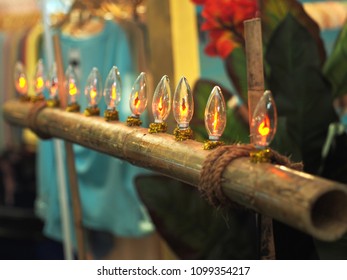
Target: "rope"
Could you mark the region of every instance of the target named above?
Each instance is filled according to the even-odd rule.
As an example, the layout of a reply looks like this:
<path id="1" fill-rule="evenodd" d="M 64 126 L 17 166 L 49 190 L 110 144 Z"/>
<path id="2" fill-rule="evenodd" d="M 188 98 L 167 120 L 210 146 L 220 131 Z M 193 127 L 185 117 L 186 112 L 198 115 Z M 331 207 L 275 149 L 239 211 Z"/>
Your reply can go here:
<path id="1" fill-rule="evenodd" d="M 28 125 L 31 130 L 38 136 L 42 139 L 48 139 L 52 138 L 51 136 L 45 133 L 41 132 L 37 124 L 37 117 L 41 110 L 47 107 L 47 105 L 45 101 L 41 101 L 39 102 L 35 102 L 30 110 L 28 114 Z"/>
<path id="2" fill-rule="evenodd" d="M 204 198 L 212 205 L 216 207 L 227 205 L 230 205 L 230 201 L 224 193 L 221 186 L 223 173 L 226 167 L 235 159 L 243 157 L 249 157 L 251 152 L 256 149 L 254 145 L 250 144 L 245 144 L 243 145 L 235 145 L 221 146 L 217 148 L 208 155 L 203 164 L 202 170 L 200 174 L 200 180 L 198 188 Z M 270 161 L 271 163 L 283 165 L 293 169 L 302 170 L 303 166 L 302 163 L 292 163 L 287 157 L 282 155 L 275 151 L 270 149 Z"/>

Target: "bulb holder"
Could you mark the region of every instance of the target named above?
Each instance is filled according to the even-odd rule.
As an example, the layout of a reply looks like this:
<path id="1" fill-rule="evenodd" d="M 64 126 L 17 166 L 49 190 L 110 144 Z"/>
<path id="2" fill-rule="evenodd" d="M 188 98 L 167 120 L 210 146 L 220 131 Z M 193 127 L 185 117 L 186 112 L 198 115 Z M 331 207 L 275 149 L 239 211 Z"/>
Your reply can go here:
<path id="1" fill-rule="evenodd" d="M 178 126 L 174 129 L 173 133 L 176 141 L 184 141 L 189 139 L 193 139 L 193 130 L 189 127 L 185 128 L 181 128 Z"/>
<path id="2" fill-rule="evenodd" d="M 166 122 L 153 122 L 155 123 L 150 123 L 148 131 L 152 134 L 157 133 L 164 133 L 168 130 L 167 129 L 168 126 Z"/>
<path id="3" fill-rule="evenodd" d="M 266 149 L 258 149 L 251 152 L 250 153 L 250 161 L 253 163 L 267 163 L 271 162 L 271 152 L 269 148 L 264 148 Z"/>
<path id="4" fill-rule="evenodd" d="M 48 99 L 46 102 L 48 107 L 53 108 L 55 108 L 60 107 L 60 103 L 58 99 L 54 98 L 55 99 Z"/>
<path id="5" fill-rule="evenodd" d="M 99 116 L 100 114 L 100 109 L 96 106 L 90 106 L 86 108 L 84 112 L 84 115 L 88 117 L 91 116 Z"/>
<path id="6" fill-rule="evenodd" d="M 27 95 L 20 95 L 19 98 L 20 101 L 23 102 L 29 102 L 31 100 L 29 96 Z"/>
<path id="7" fill-rule="evenodd" d="M 77 103 L 72 103 L 68 105 L 65 110 L 68 112 L 80 112 L 80 105 Z"/>
<path id="8" fill-rule="evenodd" d="M 114 108 L 110 109 L 105 110 L 104 115 L 104 119 L 107 121 L 118 121 L 119 119 L 119 115 L 118 111 Z"/>
<path id="9" fill-rule="evenodd" d="M 29 97 L 31 102 L 35 103 L 38 102 L 43 101 L 44 99 L 44 97 L 42 93 L 38 93 L 40 94 L 36 94 Z"/>
<path id="10" fill-rule="evenodd" d="M 131 127 L 132 126 L 141 126 L 142 122 L 138 115 L 131 115 L 133 116 L 129 116 L 126 121 L 127 126 Z"/>
<path id="11" fill-rule="evenodd" d="M 216 148 L 225 144 L 223 141 L 215 140 L 208 140 L 204 142 L 204 144 L 203 149 L 206 150 L 211 150 Z"/>

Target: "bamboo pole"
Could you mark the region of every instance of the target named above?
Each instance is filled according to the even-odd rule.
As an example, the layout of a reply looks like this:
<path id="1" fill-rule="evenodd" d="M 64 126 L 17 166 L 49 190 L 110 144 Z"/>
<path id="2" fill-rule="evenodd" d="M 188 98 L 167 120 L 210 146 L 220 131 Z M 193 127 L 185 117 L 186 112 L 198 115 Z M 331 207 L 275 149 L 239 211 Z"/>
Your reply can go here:
<path id="1" fill-rule="evenodd" d="M 256 106 L 264 91 L 264 82 L 263 59 L 262 39 L 261 26 L 261 22 L 260 18 L 255 18 L 253 19 L 247 20 L 244 22 L 245 32 L 245 48 L 246 52 L 247 72 L 248 94 L 249 123 L 251 123 L 252 117 Z M 251 141 L 252 144 L 252 138 Z"/>
<path id="2" fill-rule="evenodd" d="M 230 163 L 223 174 L 222 187 L 225 194 L 232 200 L 246 207 L 273 218 L 305 232 L 320 240 L 331 241 L 340 238 L 347 230 L 347 186 L 342 184 L 300 172 L 281 166 L 266 163 L 262 164 L 253 164 L 246 158 L 239 158 Z M 165 134 L 149 134 L 147 128 L 140 128 L 128 127 L 124 124 L 119 122 L 107 123 L 100 117 L 85 117 L 79 113 L 69 113 L 58 109 L 44 108 L 36 115 L 36 123 L 38 131 L 49 135 L 67 140 L 115 157 L 126 160 L 132 163 L 161 173 L 194 186 L 198 185 L 202 166 L 206 157 L 210 152 L 202 149 L 202 144 L 192 140 L 181 142 L 175 141 L 173 135 Z M 34 104 L 11 100 L 4 104 L 4 116 L 6 120 L 15 125 L 27 127 L 29 123 L 28 116 Z"/>
<path id="3" fill-rule="evenodd" d="M 254 111 L 265 89 L 264 86 L 263 59 L 262 37 L 261 24 L 261 18 L 254 18 L 244 22 L 245 34 L 245 43 L 247 67 L 248 100 L 249 126 L 251 132 L 251 123 Z M 272 219 L 266 216 L 262 216 L 256 213 L 255 218 L 256 222 L 258 246 L 259 250 L 259 255 L 261 259 L 275 259 L 275 248 L 273 230 Z M 250 142 L 254 144 L 252 133 L 250 133 Z"/>

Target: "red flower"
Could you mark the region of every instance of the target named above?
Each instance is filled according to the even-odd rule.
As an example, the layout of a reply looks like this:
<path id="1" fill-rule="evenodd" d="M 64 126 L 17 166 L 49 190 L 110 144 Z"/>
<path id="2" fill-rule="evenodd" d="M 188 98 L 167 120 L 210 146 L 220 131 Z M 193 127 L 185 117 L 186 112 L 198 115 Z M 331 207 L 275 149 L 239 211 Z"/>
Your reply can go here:
<path id="1" fill-rule="evenodd" d="M 204 5 L 206 1 L 207 0 L 191 0 L 192 2 L 198 5 Z"/>
<path id="2" fill-rule="evenodd" d="M 258 7 L 257 0 L 191 0 L 195 3 L 198 3 L 204 5 L 202 13 L 202 16 L 205 20 L 201 27 L 201 29 L 208 32 L 210 41 L 205 50 L 208 55 L 218 55 L 224 58 L 228 56 L 236 46 L 243 42 L 243 21 L 255 17 Z"/>

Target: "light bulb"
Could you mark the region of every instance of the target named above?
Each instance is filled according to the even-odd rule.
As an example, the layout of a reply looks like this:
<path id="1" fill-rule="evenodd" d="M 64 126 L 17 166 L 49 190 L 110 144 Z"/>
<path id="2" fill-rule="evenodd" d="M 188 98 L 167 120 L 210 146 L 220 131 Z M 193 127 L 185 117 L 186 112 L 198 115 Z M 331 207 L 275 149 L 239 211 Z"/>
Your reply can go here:
<path id="1" fill-rule="evenodd" d="M 37 63 L 35 72 L 34 81 L 34 91 L 36 96 L 42 95 L 42 93 L 45 87 L 45 86 L 44 67 L 42 59 L 39 59 Z"/>
<path id="2" fill-rule="evenodd" d="M 147 104 L 147 82 L 146 73 L 142 72 L 140 74 L 135 81 L 133 85 L 129 100 L 130 108 L 134 117 L 138 117 L 145 111 Z"/>
<path id="3" fill-rule="evenodd" d="M 28 90 L 28 83 L 27 78 L 23 64 L 21 62 L 17 62 L 15 66 L 14 77 L 14 82 L 16 91 L 22 96 L 24 97 L 27 96 Z"/>
<path id="4" fill-rule="evenodd" d="M 207 130 L 209 136 L 209 140 L 218 141 L 224 131 L 226 124 L 226 106 L 224 98 L 220 88 L 216 85 L 211 92 L 205 108 L 205 126 Z"/>
<path id="5" fill-rule="evenodd" d="M 179 129 L 185 129 L 189 127 L 189 123 L 191 120 L 193 115 L 194 109 L 194 102 L 193 97 L 190 86 L 189 85 L 186 78 L 182 77 L 179 82 L 174 93 L 173 102 L 173 114 L 175 119 L 178 124 Z"/>
<path id="6" fill-rule="evenodd" d="M 89 106 L 92 107 L 97 107 L 99 101 L 100 101 L 102 94 L 102 80 L 98 70 L 95 66 L 88 76 L 85 88 L 85 94 L 87 98 Z"/>
<path id="7" fill-rule="evenodd" d="M 263 149 L 269 146 L 270 143 L 274 137 L 276 131 L 277 123 L 277 112 L 275 103 L 270 90 L 266 90 L 261 98 L 258 103 L 254 111 L 251 123 L 251 139 L 253 144 L 258 148 Z"/>
<path id="8" fill-rule="evenodd" d="M 171 92 L 169 84 L 169 79 L 167 75 L 164 75 L 161 79 L 156 88 L 153 97 L 152 106 L 152 110 L 154 118 L 155 123 L 162 123 L 165 121 L 169 114 L 171 109 Z"/>
<path id="9" fill-rule="evenodd" d="M 67 95 L 67 100 L 68 106 L 74 105 L 78 104 L 80 95 L 78 81 L 77 76 L 72 66 L 70 65 L 69 65 L 65 73 L 65 91 Z"/>
<path id="10" fill-rule="evenodd" d="M 121 99 L 121 79 L 119 71 L 117 67 L 113 66 L 110 71 L 105 82 L 104 92 L 103 93 L 105 101 L 107 105 L 107 109 L 110 110 L 115 110 Z"/>
<path id="11" fill-rule="evenodd" d="M 48 78 L 46 82 L 46 86 L 49 91 L 49 98 L 52 100 L 56 100 L 58 97 L 58 80 L 56 63 L 54 62 L 50 71 Z"/>

